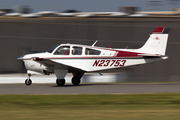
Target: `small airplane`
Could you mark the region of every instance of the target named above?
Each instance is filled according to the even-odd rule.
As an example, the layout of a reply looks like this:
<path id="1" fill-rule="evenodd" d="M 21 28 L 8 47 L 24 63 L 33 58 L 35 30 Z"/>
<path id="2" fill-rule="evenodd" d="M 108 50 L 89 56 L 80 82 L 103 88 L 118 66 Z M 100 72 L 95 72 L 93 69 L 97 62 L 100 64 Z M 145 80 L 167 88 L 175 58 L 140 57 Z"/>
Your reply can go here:
<path id="1" fill-rule="evenodd" d="M 130 66 L 148 63 L 166 59 L 169 58 L 165 54 L 167 45 L 168 35 L 170 28 L 161 27 L 157 27 L 150 36 L 146 43 L 142 47 L 138 49 L 116 49 L 100 47 L 96 47 L 95 45 L 97 41 L 91 46 L 75 44 L 61 44 L 57 46 L 52 48 L 48 51 L 43 53 L 29 54 L 25 55 L 16 59 L 23 60 L 27 71 L 27 78 L 25 81 L 25 85 L 31 85 L 32 80 L 30 79 L 31 75 L 38 74 L 49 75 L 54 72 L 57 78 L 55 83 L 59 86 L 62 86 L 66 83 L 64 78 L 68 72 L 73 74 L 72 83 L 74 85 L 79 85 L 81 81 L 81 77 L 83 76 L 85 72 L 98 72 L 103 70 L 114 69 Z"/>

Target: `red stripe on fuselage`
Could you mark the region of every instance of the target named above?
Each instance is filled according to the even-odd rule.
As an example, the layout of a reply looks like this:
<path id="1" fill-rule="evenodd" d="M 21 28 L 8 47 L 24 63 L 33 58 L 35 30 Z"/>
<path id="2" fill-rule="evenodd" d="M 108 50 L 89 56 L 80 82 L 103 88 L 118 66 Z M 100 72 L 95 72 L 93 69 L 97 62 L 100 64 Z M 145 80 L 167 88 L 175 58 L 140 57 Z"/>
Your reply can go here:
<path id="1" fill-rule="evenodd" d="M 135 57 L 53 57 L 43 58 L 40 60 L 37 61 L 52 59 L 133 59 L 142 58 L 142 56 L 139 56 Z M 22 60 L 33 60 L 30 58 L 25 58 Z"/>
<path id="2" fill-rule="evenodd" d="M 116 53 L 116 56 L 114 57 L 141 57 L 137 54 L 141 54 L 139 53 L 132 52 L 122 51 L 115 51 L 119 53 Z"/>
<path id="3" fill-rule="evenodd" d="M 50 59 L 133 59 L 134 58 L 135 59 L 143 57 L 140 55 L 138 55 L 139 53 L 134 54 L 130 53 L 126 54 L 128 53 L 123 53 L 117 52 L 119 53 L 115 56 L 91 56 L 85 57 L 87 56 L 77 57 L 67 57 L 69 56 L 65 57 L 46 57 L 38 59 L 38 61 Z M 31 60 L 31 58 L 25 58 L 22 60 Z"/>
<path id="4" fill-rule="evenodd" d="M 96 48 L 99 49 L 112 51 L 116 51 L 116 52 L 113 57 L 142 57 L 137 54 L 141 54 L 143 53 L 138 53 L 134 52 L 124 51 L 112 49 L 102 48 Z M 93 46 L 92 48 L 94 48 Z"/>

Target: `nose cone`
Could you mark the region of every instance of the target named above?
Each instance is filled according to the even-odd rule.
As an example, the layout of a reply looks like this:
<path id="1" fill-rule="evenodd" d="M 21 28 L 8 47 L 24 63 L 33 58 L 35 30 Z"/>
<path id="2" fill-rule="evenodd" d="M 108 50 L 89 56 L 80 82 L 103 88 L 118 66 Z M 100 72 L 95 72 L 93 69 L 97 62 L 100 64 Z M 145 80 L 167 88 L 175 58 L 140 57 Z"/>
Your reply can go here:
<path id="1" fill-rule="evenodd" d="M 22 57 L 18 57 L 17 60 L 23 60 L 24 56 L 20 56 Z"/>

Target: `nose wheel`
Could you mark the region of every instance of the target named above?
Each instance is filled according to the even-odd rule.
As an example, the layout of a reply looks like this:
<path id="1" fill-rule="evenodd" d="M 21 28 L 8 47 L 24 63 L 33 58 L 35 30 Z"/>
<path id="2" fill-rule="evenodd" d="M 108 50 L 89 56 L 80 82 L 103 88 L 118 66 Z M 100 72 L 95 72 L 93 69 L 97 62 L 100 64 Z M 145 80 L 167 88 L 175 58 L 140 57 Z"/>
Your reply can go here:
<path id="1" fill-rule="evenodd" d="M 30 85 L 32 84 L 32 80 L 30 78 L 31 74 L 27 74 L 29 75 L 26 77 L 29 77 L 25 80 L 25 84 L 29 86 Z"/>
<path id="2" fill-rule="evenodd" d="M 32 84 L 32 80 L 30 79 L 26 79 L 25 82 L 26 86 L 27 84 L 28 86 Z"/>

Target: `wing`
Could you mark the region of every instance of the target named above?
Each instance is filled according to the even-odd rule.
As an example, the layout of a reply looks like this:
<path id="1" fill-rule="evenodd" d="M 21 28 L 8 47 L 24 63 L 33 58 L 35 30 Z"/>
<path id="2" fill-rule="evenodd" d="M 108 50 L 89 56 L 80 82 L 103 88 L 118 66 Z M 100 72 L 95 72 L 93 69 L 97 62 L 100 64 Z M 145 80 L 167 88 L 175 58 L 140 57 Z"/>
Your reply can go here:
<path id="1" fill-rule="evenodd" d="M 54 67 L 56 63 L 57 62 L 54 62 L 48 59 L 36 57 L 34 57 L 30 59 L 33 60 L 41 64 L 42 64 L 47 67 Z"/>
<path id="2" fill-rule="evenodd" d="M 55 68 L 55 66 L 59 66 L 61 68 L 68 68 L 68 70 L 72 71 L 76 70 L 74 71 L 86 71 L 80 68 L 81 67 L 74 66 L 65 62 L 61 62 L 57 60 L 42 58 L 34 57 L 36 58 L 33 58 L 31 59 L 39 63 L 44 65 L 45 66 L 49 68 Z"/>

